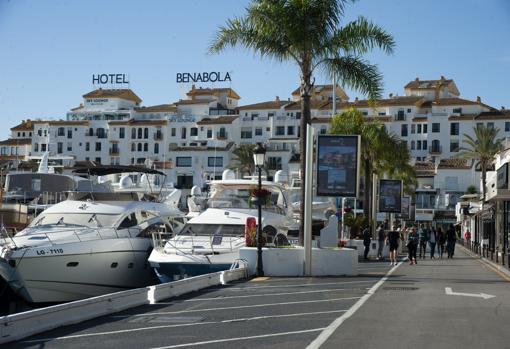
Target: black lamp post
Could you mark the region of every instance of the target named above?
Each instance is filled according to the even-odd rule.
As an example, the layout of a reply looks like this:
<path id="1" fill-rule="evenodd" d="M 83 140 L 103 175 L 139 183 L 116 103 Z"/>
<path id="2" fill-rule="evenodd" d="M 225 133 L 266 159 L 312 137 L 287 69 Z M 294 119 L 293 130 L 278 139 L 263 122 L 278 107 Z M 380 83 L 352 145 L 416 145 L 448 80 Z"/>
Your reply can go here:
<path id="1" fill-rule="evenodd" d="M 262 185 L 261 172 L 265 162 L 265 156 L 266 150 L 262 144 L 263 143 L 257 143 L 257 147 L 253 151 L 254 163 L 258 170 L 258 191 L 259 195 L 257 196 L 258 214 L 257 242 L 257 276 L 263 276 L 264 274 L 263 270 L 262 253 L 262 199 L 261 195 L 262 191 Z"/>

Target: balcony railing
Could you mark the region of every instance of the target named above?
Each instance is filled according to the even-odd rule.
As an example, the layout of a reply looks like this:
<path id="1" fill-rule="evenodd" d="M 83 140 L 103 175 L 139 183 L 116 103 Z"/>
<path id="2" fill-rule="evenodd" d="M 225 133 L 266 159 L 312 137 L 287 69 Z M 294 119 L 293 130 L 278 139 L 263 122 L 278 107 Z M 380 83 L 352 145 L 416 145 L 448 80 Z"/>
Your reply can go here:
<path id="1" fill-rule="evenodd" d="M 163 138 L 163 134 L 161 133 L 154 133 L 154 140 L 162 140 Z"/>
<path id="2" fill-rule="evenodd" d="M 429 153 L 432 154 L 441 154 L 442 152 L 442 146 L 432 146 L 430 147 L 429 148 Z"/>
<path id="3" fill-rule="evenodd" d="M 111 148 L 109 150 L 109 154 L 112 155 L 119 155 L 119 149 Z"/>
<path id="4" fill-rule="evenodd" d="M 394 120 L 397 121 L 406 121 L 406 117 L 405 113 L 404 115 L 398 115 L 398 114 L 394 116 Z"/>
<path id="5" fill-rule="evenodd" d="M 216 138 L 219 139 L 227 139 L 228 137 L 228 132 L 217 132 L 216 134 Z"/>

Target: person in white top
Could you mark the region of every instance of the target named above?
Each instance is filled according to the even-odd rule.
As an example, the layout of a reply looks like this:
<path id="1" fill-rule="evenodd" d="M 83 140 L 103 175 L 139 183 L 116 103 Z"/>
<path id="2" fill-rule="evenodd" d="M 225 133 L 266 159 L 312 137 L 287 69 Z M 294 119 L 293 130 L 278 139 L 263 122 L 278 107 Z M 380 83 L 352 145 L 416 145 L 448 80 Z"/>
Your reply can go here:
<path id="1" fill-rule="evenodd" d="M 431 259 L 435 259 L 434 253 L 435 255 L 435 249 L 437 241 L 437 233 L 435 228 L 433 227 L 429 230 L 430 232 L 429 236 L 430 252 L 430 257 Z"/>

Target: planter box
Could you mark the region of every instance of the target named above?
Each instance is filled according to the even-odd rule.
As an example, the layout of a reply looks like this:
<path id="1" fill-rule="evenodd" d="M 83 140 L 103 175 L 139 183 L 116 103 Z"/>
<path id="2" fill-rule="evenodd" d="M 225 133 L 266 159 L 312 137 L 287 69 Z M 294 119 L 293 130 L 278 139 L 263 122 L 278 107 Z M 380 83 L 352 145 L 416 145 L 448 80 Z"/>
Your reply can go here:
<path id="1" fill-rule="evenodd" d="M 352 276 L 358 274 L 358 254 L 355 250 L 347 248 L 336 248 L 328 249 L 312 248 L 312 276 L 334 276 L 347 275 Z M 264 276 L 304 276 L 304 248 L 300 247 L 293 248 L 263 248 L 262 253 Z M 240 249 L 240 259 L 245 259 L 248 263 L 249 275 L 256 275 L 257 248 L 244 247 Z"/>

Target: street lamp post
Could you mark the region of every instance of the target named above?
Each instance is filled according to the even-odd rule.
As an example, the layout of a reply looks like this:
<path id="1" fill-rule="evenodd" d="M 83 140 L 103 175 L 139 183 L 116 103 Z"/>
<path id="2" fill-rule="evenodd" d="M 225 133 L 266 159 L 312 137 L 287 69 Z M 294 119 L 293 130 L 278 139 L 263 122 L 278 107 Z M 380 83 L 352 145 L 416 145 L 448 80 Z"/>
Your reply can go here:
<path id="1" fill-rule="evenodd" d="M 262 199 L 261 195 L 262 191 L 262 180 L 261 173 L 265 160 L 265 156 L 266 150 L 262 144 L 263 143 L 258 143 L 256 148 L 253 150 L 254 163 L 258 170 L 258 192 L 259 194 L 257 198 L 258 212 L 257 242 L 257 276 L 263 276 L 264 274 L 263 270 L 262 251 Z"/>

